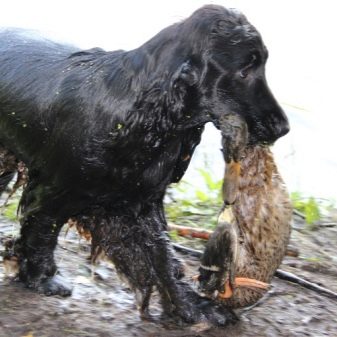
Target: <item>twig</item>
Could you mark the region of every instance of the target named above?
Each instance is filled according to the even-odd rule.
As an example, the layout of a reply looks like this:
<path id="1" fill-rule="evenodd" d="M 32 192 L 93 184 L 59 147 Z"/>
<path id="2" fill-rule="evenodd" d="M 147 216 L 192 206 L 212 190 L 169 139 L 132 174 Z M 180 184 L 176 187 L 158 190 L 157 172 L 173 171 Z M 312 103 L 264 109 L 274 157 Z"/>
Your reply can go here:
<path id="1" fill-rule="evenodd" d="M 283 280 L 298 284 L 301 286 L 319 293 L 332 299 L 337 300 L 337 293 L 332 291 L 317 284 L 312 282 L 307 281 L 304 279 L 292 273 L 284 271 L 280 269 L 277 269 L 276 273 L 275 271 L 275 276 Z"/>
<path id="2" fill-rule="evenodd" d="M 293 209 L 293 214 L 298 216 L 302 218 L 303 219 L 307 218 L 306 217 L 303 213 L 295 209 Z"/>
<path id="3" fill-rule="evenodd" d="M 78 254 L 78 252 L 74 250 L 68 248 L 64 246 L 59 245 L 59 249 L 60 248 L 67 251 L 77 254 Z"/>
<path id="4" fill-rule="evenodd" d="M 324 228 L 333 227 L 337 226 L 337 223 L 335 222 L 327 222 L 323 223 L 319 223 L 318 226 Z"/>
<path id="5" fill-rule="evenodd" d="M 195 257 L 200 258 L 202 256 L 203 252 L 201 251 L 189 248 L 186 247 L 175 243 L 172 243 L 173 246 L 175 250 L 181 253 L 189 255 Z"/>

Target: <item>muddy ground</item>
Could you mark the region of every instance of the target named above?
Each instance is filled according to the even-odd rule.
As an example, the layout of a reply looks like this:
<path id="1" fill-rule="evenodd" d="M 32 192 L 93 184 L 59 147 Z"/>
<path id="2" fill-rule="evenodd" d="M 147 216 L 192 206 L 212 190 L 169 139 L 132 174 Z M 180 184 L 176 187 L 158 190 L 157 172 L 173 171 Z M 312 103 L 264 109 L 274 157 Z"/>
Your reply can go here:
<path id="1" fill-rule="evenodd" d="M 120 281 L 112 265 L 104 261 L 93 269 L 87 258 L 89 254 L 89 246 L 83 239 L 80 243 L 76 232 L 69 232 L 67 236 L 61 234 L 56 254 L 56 259 L 62 274 L 70 280 L 74 287 L 72 296 L 68 298 L 48 297 L 34 293 L 5 277 L 3 265 L 0 257 L 0 337 L 89 337 L 134 336 L 160 337 L 235 336 L 337 336 L 337 301 L 292 283 L 274 278 L 271 289 L 261 303 L 250 310 L 239 312 L 240 320 L 237 324 L 222 328 L 210 327 L 203 324 L 182 327 L 170 326 L 140 320 L 134 302 L 133 295 L 124 283 Z M 296 218 L 292 235 L 291 244 L 299 249 L 299 257 L 286 257 L 281 268 L 337 292 L 337 216 L 332 216 L 319 224 L 315 230 L 308 231 L 302 221 Z M 18 233 L 19 226 L 16 222 L 12 222 L 0 216 L 0 239 Z M 182 256 L 186 264 L 190 276 L 195 272 L 199 261 L 190 257 Z M 152 314 L 159 315 L 158 299 L 155 294 L 151 308 Z M 0 252 L 5 248 L 0 242 Z"/>

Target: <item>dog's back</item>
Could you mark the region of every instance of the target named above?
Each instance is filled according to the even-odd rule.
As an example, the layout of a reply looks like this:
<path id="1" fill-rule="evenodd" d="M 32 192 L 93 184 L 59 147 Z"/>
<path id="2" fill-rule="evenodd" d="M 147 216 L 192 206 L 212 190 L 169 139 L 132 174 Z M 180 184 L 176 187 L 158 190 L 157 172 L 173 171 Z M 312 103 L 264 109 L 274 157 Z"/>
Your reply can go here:
<path id="1" fill-rule="evenodd" d="M 8 94 L 20 94 L 26 92 L 26 96 L 30 95 L 28 91 L 35 87 L 35 91 L 42 90 L 45 94 L 51 87 L 46 88 L 45 83 L 49 82 L 51 76 L 59 75 L 57 73 L 61 65 L 70 54 L 78 51 L 76 48 L 53 42 L 39 36 L 34 32 L 21 29 L 0 29 L 0 81 L 1 95 Z M 53 81 L 55 87 L 58 84 Z M 4 103 L 1 101 L 0 108 Z M 11 88 L 15 92 L 10 92 Z"/>
<path id="2" fill-rule="evenodd" d="M 29 163 L 35 148 L 41 148 L 51 129 L 50 123 L 51 119 L 46 113 L 53 114 L 53 110 L 48 108 L 51 102 L 51 97 L 55 95 L 62 79 L 60 67 L 62 63 L 70 53 L 76 51 L 72 48 L 63 46 L 38 37 L 28 31 L 17 29 L 13 30 L 0 30 L 0 116 L 1 120 L 0 127 L 0 143 L 16 152 L 17 156 Z M 15 138 L 15 144 L 21 144 L 22 148 L 17 148 L 12 144 Z M 34 127 L 34 133 L 30 132 Z"/>

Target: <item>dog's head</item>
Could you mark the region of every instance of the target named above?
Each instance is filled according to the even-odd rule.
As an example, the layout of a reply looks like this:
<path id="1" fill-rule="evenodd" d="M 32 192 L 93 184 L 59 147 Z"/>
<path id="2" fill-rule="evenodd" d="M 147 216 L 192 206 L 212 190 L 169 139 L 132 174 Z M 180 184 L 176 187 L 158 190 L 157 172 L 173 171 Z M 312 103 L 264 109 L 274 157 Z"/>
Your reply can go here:
<path id="1" fill-rule="evenodd" d="M 177 39 L 171 49 L 175 65 L 182 61 L 173 78 L 174 89 L 183 97 L 186 110 L 190 115 L 191 111 L 196 119 L 209 118 L 220 130 L 222 123 L 226 122 L 226 115 L 238 114 L 247 123 L 249 136 L 248 144 L 272 143 L 290 130 L 287 118 L 268 87 L 265 75 L 265 67 L 268 56 L 268 52 L 258 32 L 247 20 L 243 15 L 234 10 L 229 10 L 219 6 L 206 6 L 196 11 L 191 17 L 181 23 L 171 27 L 176 29 Z"/>

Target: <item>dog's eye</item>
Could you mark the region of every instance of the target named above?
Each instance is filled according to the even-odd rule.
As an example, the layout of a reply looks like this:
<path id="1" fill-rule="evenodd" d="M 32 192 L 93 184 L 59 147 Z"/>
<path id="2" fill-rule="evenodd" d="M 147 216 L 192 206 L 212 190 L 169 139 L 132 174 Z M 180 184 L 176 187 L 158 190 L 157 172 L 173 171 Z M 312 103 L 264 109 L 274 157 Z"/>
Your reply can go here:
<path id="1" fill-rule="evenodd" d="M 259 62 L 259 58 L 257 54 L 252 54 L 249 60 L 240 72 L 240 77 L 242 78 L 246 78 L 248 75 L 249 71 L 258 66 Z"/>
<path id="2" fill-rule="evenodd" d="M 245 70 L 241 70 L 240 73 L 240 77 L 242 78 L 246 78 L 248 76 L 248 72 L 247 69 L 243 69 Z"/>

